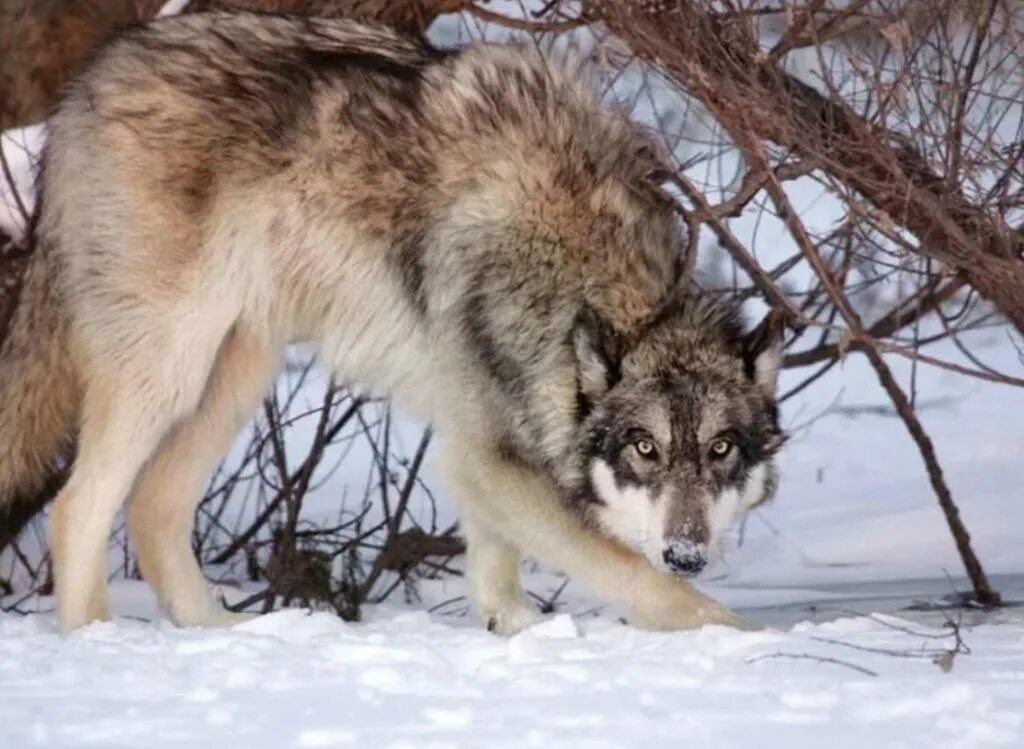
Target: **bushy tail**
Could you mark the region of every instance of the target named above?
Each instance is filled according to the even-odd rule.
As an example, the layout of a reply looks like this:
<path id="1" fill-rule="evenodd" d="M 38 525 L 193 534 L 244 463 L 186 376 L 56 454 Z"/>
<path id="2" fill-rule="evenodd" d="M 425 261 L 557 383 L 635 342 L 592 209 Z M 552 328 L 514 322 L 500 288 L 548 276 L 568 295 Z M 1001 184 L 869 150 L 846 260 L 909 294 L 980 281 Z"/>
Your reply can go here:
<path id="1" fill-rule="evenodd" d="M 67 318 L 58 302 L 52 282 L 53 258 L 47 247 L 39 246 L 26 271 L 18 303 L 9 325 L 7 336 L 0 345 L 0 525 L 14 503 L 31 501 L 54 478 L 68 454 L 80 397 L 79 382 L 66 346 L 68 324 Z"/>

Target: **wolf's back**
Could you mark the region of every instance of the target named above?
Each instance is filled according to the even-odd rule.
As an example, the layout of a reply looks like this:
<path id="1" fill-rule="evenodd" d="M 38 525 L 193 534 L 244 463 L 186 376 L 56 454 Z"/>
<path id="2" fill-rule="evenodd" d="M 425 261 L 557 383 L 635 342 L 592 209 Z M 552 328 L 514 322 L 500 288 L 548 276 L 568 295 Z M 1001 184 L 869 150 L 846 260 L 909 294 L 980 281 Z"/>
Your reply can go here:
<path id="1" fill-rule="evenodd" d="M 54 474 L 69 443 L 79 399 L 79 386 L 66 344 L 67 321 L 56 298 L 52 275 L 52 255 L 45 246 L 39 246 L 27 269 L 17 307 L 10 324 L 8 335 L 0 346 L 0 516 L 4 513 L 6 504 L 30 499 Z"/>

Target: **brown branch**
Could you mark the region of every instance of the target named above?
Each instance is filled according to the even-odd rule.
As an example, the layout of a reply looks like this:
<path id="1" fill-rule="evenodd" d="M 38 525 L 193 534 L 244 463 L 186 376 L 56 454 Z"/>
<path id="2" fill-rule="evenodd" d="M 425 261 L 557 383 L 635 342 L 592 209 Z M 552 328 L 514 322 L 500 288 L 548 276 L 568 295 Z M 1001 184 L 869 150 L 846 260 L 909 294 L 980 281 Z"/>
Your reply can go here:
<path id="1" fill-rule="evenodd" d="M 928 476 L 939 502 L 972 585 L 978 603 L 987 606 L 997 606 L 1002 603 L 1001 596 L 990 585 L 982 566 L 971 545 L 970 536 L 960 517 L 958 508 L 946 483 L 932 441 L 917 418 L 912 405 L 876 349 L 868 348 L 866 353 L 882 384 L 919 449 L 926 466 Z"/>
<path id="2" fill-rule="evenodd" d="M 948 178 L 951 185 L 955 186 L 959 181 L 963 151 L 962 147 L 965 123 L 970 95 L 973 90 L 972 83 L 987 35 L 993 21 L 1000 0 L 989 0 L 988 8 L 980 25 L 974 31 L 975 38 L 969 58 L 964 68 L 964 79 L 960 84 L 960 90 L 952 120 L 952 127 L 949 140 L 950 165 L 948 171 Z"/>
<path id="3" fill-rule="evenodd" d="M 385 544 L 385 550 L 395 537 L 399 535 L 399 529 L 428 448 L 432 437 L 432 432 L 428 428 L 423 434 L 413 459 L 409 466 L 404 484 L 401 490 L 395 512 L 387 523 L 387 538 Z M 378 556 L 360 589 L 361 600 L 366 600 L 375 583 L 386 568 L 384 565 L 390 560 L 390 555 L 382 554 Z"/>
<path id="4" fill-rule="evenodd" d="M 669 179 L 693 202 L 697 209 L 694 215 L 698 218 L 705 218 L 722 245 L 741 269 L 746 273 L 771 306 L 784 314 L 788 325 L 798 331 L 807 325 L 803 315 L 792 306 L 773 278 L 765 272 L 715 211 L 698 188 L 683 173 L 676 173 Z"/>
<path id="5" fill-rule="evenodd" d="M 768 61 L 774 64 L 780 60 L 790 51 L 810 46 L 817 46 L 827 41 L 841 37 L 856 31 L 866 24 L 866 20 L 860 13 L 869 0 L 856 0 L 840 11 L 836 12 L 819 28 L 815 26 L 814 17 L 825 3 L 814 0 L 800 12 L 779 41 L 769 52 Z"/>
<path id="6" fill-rule="evenodd" d="M 750 202 L 763 188 L 766 178 L 764 174 L 753 170 L 747 170 L 734 196 L 722 202 L 710 207 L 710 214 L 718 218 L 734 218 L 739 217 Z M 792 180 L 811 173 L 815 167 L 809 163 L 799 162 L 795 163 L 782 164 L 774 169 L 776 178 L 782 181 Z"/>
<path id="7" fill-rule="evenodd" d="M 971 545 L 970 536 L 960 517 L 958 508 L 946 483 L 932 442 L 916 414 L 913 406 L 886 363 L 879 350 L 880 346 L 867 333 L 863 327 L 860 318 L 836 283 L 791 204 L 780 182 L 771 174 L 764 152 L 759 143 L 750 138 L 740 138 L 740 145 L 749 161 L 769 174 L 766 190 L 775 205 L 776 209 L 850 331 L 852 337 L 860 343 L 865 354 L 921 454 L 930 482 L 938 500 L 979 603 L 988 606 L 999 606 L 1002 598 L 990 585 L 982 566 Z"/>
<path id="8" fill-rule="evenodd" d="M 537 20 L 533 21 L 515 18 L 486 9 L 475 3 L 468 3 L 464 5 L 464 10 L 480 20 L 516 30 L 540 33 L 561 33 L 588 25 L 589 21 L 582 18 L 574 18 L 555 20 Z"/>
<path id="9" fill-rule="evenodd" d="M 253 540 L 287 498 L 287 491 L 278 491 L 276 495 L 241 534 L 237 535 L 227 546 L 209 561 L 213 564 L 222 564 L 226 562 Z M 324 443 L 329 444 L 349 421 L 356 415 L 364 402 L 357 399 L 351 403 L 349 407 L 334 423 L 324 438 Z M 309 456 L 293 474 L 280 477 L 290 485 L 300 480 L 303 475 L 312 475 L 312 471 L 307 469 L 309 462 Z"/>
<path id="10" fill-rule="evenodd" d="M 972 202 L 933 171 L 928 161 L 907 137 L 865 119 L 838 98 L 825 95 L 769 62 L 743 23 L 730 23 L 708 12 L 702 3 L 691 0 L 669 0 L 656 4 L 620 3 L 607 0 L 584 2 L 585 17 L 602 21 L 640 57 L 660 67 L 706 107 L 725 127 L 741 125 L 758 139 L 773 142 L 803 158 L 812 159 L 837 180 L 855 190 L 917 238 L 919 253 L 942 263 L 960 274 L 983 296 L 991 301 L 1018 330 L 1024 332 L 1024 234 Z"/>
<path id="11" fill-rule="evenodd" d="M 399 573 L 405 575 L 430 557 L 455 557 L 465 552 L 465 543 L 459 537 L 430 534 L 416 528 L 412 528 L 389 536 L 378 558 L 380 569 Z"/>
<path id="12" fill-rule="evenodd" d="M 927 355 L 915 350 L 883 341 L 874 341 L 873 345 L 883 352 L 890 353 L 937 368 L 957 373 L 969 377 L 994 383 L 1019 387 L 1024 387 L 1024 379 L 985 369 L 968 367 Z M 859 350 L 864 350 L 864 346 L 859 346 Z M 942 338 L 946 337 L 943 333 Z"/>
<path id="13" fill-rule="evenodd" d="M 876 340 L 889 337 L 901 330 L 917 322 L 940 307 L 964 287 L 963 279 L 953 279 L 937 291 L 932 288 L 925 296 L 918 295 L 896 306 L 888 313 L 878 320 L 866 331 L 867 335 Z M 808 350 L 786 355 L 782 365 L 788 368 L 812 365 L 841 356 L 843 352 L 840 344 L 825 344 Z M 846 349 L 855 350 L 859 347 L 855 341 Z"/>

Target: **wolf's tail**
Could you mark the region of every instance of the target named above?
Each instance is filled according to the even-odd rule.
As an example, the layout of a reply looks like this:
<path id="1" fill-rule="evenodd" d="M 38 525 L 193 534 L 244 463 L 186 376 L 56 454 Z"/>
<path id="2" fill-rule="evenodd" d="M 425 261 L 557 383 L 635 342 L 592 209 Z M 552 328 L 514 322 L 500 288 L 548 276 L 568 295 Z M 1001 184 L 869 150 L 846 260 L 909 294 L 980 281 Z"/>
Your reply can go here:
<path id="1" fill-rule="evenodd" d="M 41 243 L 26 269 L 19 300 L 10 322 L 7 335 L 0 345 L 0 520 L 13 503 L 31 500 L 57 473 L 68 454 L 80 397 L 78 378 L 67 348 L 68 319 L 57 299 L 53 283 L 53 253 Z"/>

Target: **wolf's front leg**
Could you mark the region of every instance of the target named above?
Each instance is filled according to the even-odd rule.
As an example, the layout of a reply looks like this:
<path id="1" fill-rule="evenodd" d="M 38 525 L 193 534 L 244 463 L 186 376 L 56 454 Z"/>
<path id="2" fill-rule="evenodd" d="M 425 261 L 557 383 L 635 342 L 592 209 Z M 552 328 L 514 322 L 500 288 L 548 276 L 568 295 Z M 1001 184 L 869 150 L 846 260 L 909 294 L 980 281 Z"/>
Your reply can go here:
<path id="1" fill-rule="evenodd" d="M 570 511 L 548 480 L 524 466 L 511 462 L 497 453 L 461 441 L 442 445 L 441 464 L 470 524 L 484 527 L 543 564 L 568 574 L 601 598 L 624 607 L 633 623 L 652 629 L 690 629 L 709 623 L 743 626 L 742 620 L 724 606 L 697 591 L 685 581 L 655 569 L 641 556 L 586 526 L 581 517 Z"/>
<path id="2" fill-rule="evenodd" d="M 515 634 L 539 620 L 540 614 L 536 606 L 530 602 L 522 587 L 520 577 L 520 552 L 492 531 L 468 518 L 463 518 L 461 524 L 467 543 L 467 579 L 470 597 L 477 612 L 489 631 L 508 636 Z"/>

